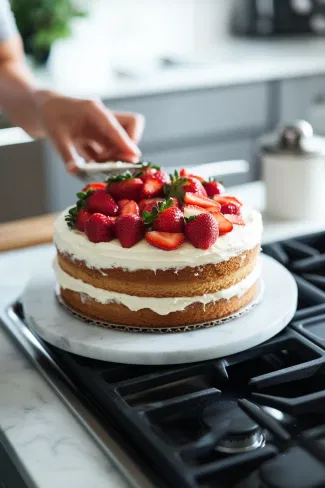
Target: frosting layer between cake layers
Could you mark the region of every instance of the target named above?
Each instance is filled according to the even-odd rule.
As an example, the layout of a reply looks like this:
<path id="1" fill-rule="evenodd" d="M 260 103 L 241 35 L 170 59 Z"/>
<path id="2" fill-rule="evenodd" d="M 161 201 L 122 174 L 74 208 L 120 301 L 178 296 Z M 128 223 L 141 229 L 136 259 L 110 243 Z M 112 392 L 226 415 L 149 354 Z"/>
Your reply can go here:
<path id="1" fill-rule="evenodd" d="M 57 280 L 61 288 L 70 290 L 92 298 L 100 303 L 105 304 L 113 302 L 122 304 L 132 311 L 137 311 L 143 309 L 149 309 L 160 315 L 167 315 L 172 312 L 181 311 L 193 303 L 199 303 L 205 305 L 209 303 L 224 299 L 228 300 L 234 297 L 241 297 L 256 283 L 260 276 L 261 268 L 259 262 L 255 267 L 252 272 L 239 282 L 234 285 L 216 292 L 198 296 L 158 298 L 156 297 L 139 297 L 110 291 L 95 287 L 71 276 L 60 268 L 57 257 L 54 262 L 54 269 Z"/>
<path id="2" fill-rule="evenodd" d="M 122 268 L 131 271 L 142 270 L 155 270 L 177 269 L 196 266 L 203 266 L 209 264 L 217 264 L 230 259 L 256 246 L 261 242 L 262 228 L 262 219 L 260 213 L 248 207 L 242 206 L 242 214 L 246 226 L 235 225 L 231 232 L 218 238 L 214 245 L 207 250 L 198 249 L 188 242 L 183 243 L 178 249 L 167 252 L 153 247 L 143 239 L 130 249 L 122 247 L 117 239 L 108 242 L 94 244 L 88 240 L 85 234 L 77 231 L 71 231 L 66 224 L 65 219 L 68 209 L 61 213 L 55 224 L 54 235 L 54 241 L 57 248 L 62 254 L 68 254 L 72 259 L 83 261 L 87 267 L 97 269 Z"/>

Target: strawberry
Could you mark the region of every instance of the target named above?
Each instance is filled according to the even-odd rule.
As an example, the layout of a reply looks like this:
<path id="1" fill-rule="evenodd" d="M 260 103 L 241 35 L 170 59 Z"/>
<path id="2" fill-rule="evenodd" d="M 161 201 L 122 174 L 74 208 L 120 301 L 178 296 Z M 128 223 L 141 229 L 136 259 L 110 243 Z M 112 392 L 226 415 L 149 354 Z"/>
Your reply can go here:
<path id="1" fill-rule="evenodd" d="M 207 193 L 204 187 L 200 181 L 195 177 L 189 176 L 190 177 L 186 177 L 187 184 L 186 182 L 185 187 L 186 192 L 189 192 L 194 193 L 201 196 L 207 197 Z"/>
<path id="2" fill-rule="evenodd" d="M 214 195 L 218 195 L 224 192 L 225 191 L 224 187 L 221 183 L 217 181 L 212 178 L 208 181 L 203 183 L 203 185 L 209 197 L 213 197 Z"/>
<path id="3" fill-rule="evenodd" d="M 132 176 L 131 172 L 126 172 L 123 174 L 114 176 L 108 179 L 107 191 L 117 200 L 126 199 L 130 200 L 139 201 L 141 188 L 143 187 L 143 182 L 140 178 Z"/>
<path id="4" fill-rule="evenodd" d="M 183 208 L 184 217 L 186 218 L 190 218 L 190 217 L 199 215 L 203 213 L 207 213 L 209 211 L 201 207 L 194 205 L 185 205 Z"/>
<path id="5" fill-rule="evenodd" d="M 147 167 L 139 174 L 139 178 L 144 182 L 150 177 L 153 177 L 157 170 L 153 168 L 149 167 Z"/>
<path id="6" fill-rule="evenodd" d="M 158 206 L 153 206 L 151 212 L 143 211 L 143 217 L 144 223 L 147 225 L 153 226 L 154 230 L 164 232 L 182 232 L 184 227 L 184 218 L 183 214 L 179 208 L 174 206 L 174 202 L 173 199 L 167 199 L 169 200 L 158 203 Z"/>
<path id="7" fill-rule="evenodd" d="M 94 191 L 100 189 L 106 189 L 106 183 L 100 182 L 94 182 L 86 185 L 82 190 L 82 192 L 87 192 L 89 189 Z"/>
<path id="8" fill-rule="evenodd" d="M 220 204 L 217 202 L 206 197 L 199 196 L 193 193 L 185 193 L 184 200 L 184 202 L 188 205 L 194 205 L 205 208 L 214 207 L 216 211 L 220 211 Z"/>
<path id="9" fill-rule="evenodd" d="M 152 179 L 153 178 L 163 183 L 164 184 L 170 184 L 170 178 L 168 174 L 164 171 L 162 170 L 158 170 L 152 175 Z"/>
<path id="10" fill-rule="evenodd" d="M 185 234 L 190 241 L 194 247 L 202 249 L 209 249 L 216 241 L 219 235 L 218 225 L 214 217 L 209 213 L 204 213 L 195 217 L 191 217 L 187 222 L 185 229 Z"/>
<path id="11" fill-rule="evenodd" d="M 92 214 L 86 210 L 84 209 L 80 209 L 76 216 L 75 226 L 79 231 L 84 232 L 85 228 L 85 225 L 87 221 L 91 216 Z"/>
<path id="12" fill-rule="evenodd" d="M 142 199 L 151 198 L 159 196 L 163 194 L 164 183 L 151 177 L 150 177 L 144 182 L 142 187 L 140 191 L 140 198 Z"/>
<path id="13" fill-rule="evenodd" d="M 126 199 L 122 199 L 118 201 L 117 204 L 119 208 L 120 212 L 121 211 L 123 207 L 126 203 L 130 201 L 131 200 Z"/>
<path id="14" fill-rule="evenodd" d="M 146 178 L 153 176 L 156 172 L 160 170 L 160 167 L 152 164 L 153 163 L 147 162 L 149 163 L 144 163 L 143 162 L 142 167 L 140 170 L 136 175 L 137 176 L 144 182 L 148 179 Z"/>
<path id="15" fill-rule="evenodd" d="M 233 226 L 232 222 L 219 212 L 210 212 L 210 213 L 215 219 L 218 224 L 219 230 L 219 235 L 223 235 L 232 231 L 233 227 Z"/>
<path id="16" fill-rule="evenodd" d="M 94 213 L 100 213 L 109 216 L 118 215 L 118 207 L 116 203 L 112 197 L 107 193 L 106 189 L 100 189 L 93 192 L 87 199 L 86 204 L 86 208 L 89 212 Z"/>
<path id="17" fill-rule="evenodd" d="M 183 203 L 185 194 L 186 192 L 190 192 L 198 195 L 199 196 L 207 197 L 206 191 L 200 181 L 194 177 L 191 176 L 181 177 L 175 169 L 174 175 L 170 175 L 171 180 L 171 184 L 165 184 L 164 190 L 166 197 L 176 197 L 179 202 Z"/>
<path id="18" fill-rule="evenodd" d="M 235 202 L 228 202 L 230 203 L 225 203 L 221 205 L 221 207 L 220 212 L 223 214 L 230 214 L 234 215 L 239 216 L 241 211 L 241 208 L 239 204 Z"/>
<path id="19" fill-rule="evenodd" d="M 213 200 L 218 202 L 222 205 L 227 203 L 232 202 L 239 204 L 241 207 L 242 203 L 235 197 L 226 195 L 214 195 L 213 198 Z"/>
<path id="20" fill-rule="evenodd" d="M 153 226 L 154 230 L 164 232 L 178 233 L 183 231 L 184 227 L 184 218 L 181 210 L 176 207 L 171 207 L 161 211 L 155 221 Z"/>
<path id="21" fill-rule="evenodd" d="M 153 198 L 149 199 L 144 199 L 140 200 L 139 205 L 140 213 L 142 214 L 143 211 L 151 212 L 151 211 L 154 206 L 158 207 L 158 204 L 159 202 L 163 202 L 166 201 L 162 198 Z"/>
<path id="22" fill-rule="evenodd" d="M 233 223 L 231 224 L 240 225 L 245 225 L 245 222 L 241 215 L 227 214 L 227 220 L 228 220 Z"/>
<path id="23" fill-rule="evenodd" d="M 204 178 L 201 177 L 197 175 L 192 174 L 188 169 L 184 168 L 182 168 L 180 172 L 180 176 L 183 177 L 192 177 L 197 179 L 198 180 L 202 183 L 204 182 Z"/>
<path id="24" fill-rule="evenodd" d="M 124 204 L 124 205 L 120 211 L 120 215 L 125 215 L 130 214 L 139 215 L 139 208 L 138 204 L 134 201 L 131 200 Z"/>
<path id="25" fill-rule="evenodd" d="M 130 248 L 143 238 L 144 232 L 144 225 L 141 218 L 139 216 L 132 214 L 122 215 L 117 218 L 115 228 L 116 235 L 120 242 L 123 248 Z"/>
<path id="26" fill-rule="evenodd" d="M 75 206 L 70 208 L 67 215 L 65 216 L 65 220 L 67 224 L 70 229 L 75 229 L 78 214 L 81 210 L 86 208 L 88 198 L 95 192 L 91 189 L 89 189 L 85 192 L 81 192 L 77 193 L 78 200 Z M 80 227 L 82 227 L 82 223 L 80 221 Z"/>
<path id="27" fill-rule="evenodd" d="M 85 225 L 85 232 L 89 240 L 94 243 L 107 242 L 113 239 L 113 229 L 114 225 L 110 218 L 102 214 L 98 213 L 94 213 L 87 221 Z"/>
<path id="28" fill-rule="evenodd" d="M 179 247 L 184 241 L 185 237 L 183 233 L 173 233 L 165 232 L 151 231 L 146 233 L 145 237 L 147 242 L 153 246 L 163 250 L 170 251 L 175 249 Z"/>

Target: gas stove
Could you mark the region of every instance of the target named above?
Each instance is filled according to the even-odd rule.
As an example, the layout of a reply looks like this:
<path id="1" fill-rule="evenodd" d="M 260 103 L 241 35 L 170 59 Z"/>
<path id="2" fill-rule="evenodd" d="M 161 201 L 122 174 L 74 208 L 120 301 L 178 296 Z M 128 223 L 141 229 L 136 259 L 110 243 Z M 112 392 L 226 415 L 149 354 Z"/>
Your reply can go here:
<path id="1" fill-rule="evenodd" d="M 191 364 L 172 366 L 135 366 L 97 361 L 68 353 L 47 344 L 33 334 L 25 324 L 23 310 L 19 300 L 8 309 L 6 325 L 30 356 L 34 350 L 34 360 L 40 369 L 104 448 L 113 433 L 129 457 L 145 476 L 147 484 L 134 482 L 134 486 L 153 486 L 161 488 L 325 488 L 325 232 L 314 235 L 266 245 L 262 251 L 280 262 L 292 272 L 297 282 L 299 297 L 296 314 L 287 328 L 272 339 L 252 349 L 228 357 Z"/>

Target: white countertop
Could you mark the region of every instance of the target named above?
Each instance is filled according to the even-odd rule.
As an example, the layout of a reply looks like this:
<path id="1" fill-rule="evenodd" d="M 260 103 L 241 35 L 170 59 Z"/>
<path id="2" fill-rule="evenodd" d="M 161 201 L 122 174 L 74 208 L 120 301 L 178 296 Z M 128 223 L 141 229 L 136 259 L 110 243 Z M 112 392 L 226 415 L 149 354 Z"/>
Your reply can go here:
<path id="1" fill-rule="evenodd" d="M 54 55 L 47 68 L 34 69 L 35 76 L 42 86 L 52 87 L 65 93 L 80 97 L 99 97 L 105 99 L 110 99 L 211 87 L 264 81 L 321 74 L 325 74 L 325 38 L 306 38 L 258 40 L 254 40 L 230 38 L 224 41 L 210 52 L 188 54 L 189 64 L 184 67 L 172 68 L 161 70 L 148 66 L 138 68 L 138 76 L 134 78 L 117 78 L 113 73 L 108 61 L 103 60 L 101 65 L 88 70 L 87 63 L 82 63 L 79 67 L 74 65 L 72 70 L 66 70 L 70 58 Z"/>
<path id="2" fill-rule="evenodd" d="M 59 486 L 73 488 L 128 488 L 128 484 L 113 463 L 109 461 L 55 393 L 24 356 L 4 331 L 0 329 L 0 427 L 19 459 L 38 488 L 55 488 Z M 52 246 L 49 245 L 0 254 L 0 317 L 6 306 L 20 294 L 31 275 L 43 260 L 50 260 L 55 252 Z M 325 224 L 318 222 L 304 222 L 300 223 L 280 222 L 265 218 L 265 226 L 264 243 L 296 235 L 324 230 Z M 235 193 L 248 203 L 252 202 L 258 208 L 263 208 L 264 192 L 263 185 L 258 182 L 239 187 Z"/>

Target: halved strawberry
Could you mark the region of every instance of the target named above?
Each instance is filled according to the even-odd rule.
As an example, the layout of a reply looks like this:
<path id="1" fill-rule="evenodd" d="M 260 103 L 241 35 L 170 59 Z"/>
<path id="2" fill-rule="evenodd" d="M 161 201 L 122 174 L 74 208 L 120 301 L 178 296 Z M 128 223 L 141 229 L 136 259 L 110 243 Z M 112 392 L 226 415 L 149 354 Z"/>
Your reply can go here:
<path id="1" fill-rule="evenodd" d="M 189 193 L 187 192 L 184 197 L 184 202 L 189 205 L 196 205 L 204 208 L 215 207 L 217 211 L 220 209 L 220 204 L 217 202 L 206 197 L 202 197 L 197 195 L 193 193 Z"/>
<path id="2" fill-rule="evenodd" d="M 115 231 L 116 235 L 120 242 L 123 248 L 129 248 L 134 246 L 137 242 L 141 240 L 144 234 L 144 225 L 141 218 L 139 216 L 132 214 L 122 215 L 117 218 L 115 226 Z"/>
<path id="3" fill-rule="evenodd" d="M 238 203 L 234 202 L 229 202 L 221 205 L 221 207 L 220 211 L 222 214 L 233 215 L 239 216 L 241 211 L 241 207 Z"/>
<path id="4" fill-rule="evenodd" d="M 223 195 L 214 195 L 213 198 L 213 200 L 219 202 L 221 205 L 224 204 L 231 202 L 238 203 L 236 204 L 242 205 L 242 204 L 237 198 L 233 196 Z"/>
<path id="5" fill-rule="evenodd" d="M 203 213 L 207 213 L 208 211 L 208 210 L 203 208 L 196 205 L 185 205 L 183 208 L 183 213 L 185 218 L 188 218 L 199 215 Z M 214 209 L 215 211 L 215 207 L 213 207 Z"/>
<path id="6" fill-rule="evenodd" d="M 218 224 L 212 214 L 208 213 L 204 213 L 194 217 L 192 217 L 187 221 L 185 229 L 185 234 L 190 241 L 194 247 L 202 249 L 209 249 L 216 241 L 219 235 Z"/>
<path id="7" fill-rule="evenodd" d="M 180 176 L 183 177 L 191 177 L 195 178 L 202 183 L 204 182 L 204 178 L 201 177 L 190 172 L 190 170 L 185 168 L 182 168 L 180 171 Z"/>
<path id="8" fill-rule="evenodd" d="M 85 232 L 89 240 L 94 243 L 107 242 L 113 239 L 114 235 L 113 230 L 114 225 L 110 218 L 102 214 L 98 213 L 94 213 L 90 217 L 85 224 Z"/>
<path id="9" fill-rule="evenodd" d="M 122 199 L 118 201 L 117 204 L 119 208 L 120 212 L 121 210 L 126 203 L 130 201 L 131 200 L 126 199 Z"/>
<path id="10" fill-rule="evenodd" d="M 219 235 L 223 235 L 228 233 L 232 231 L 233 227 L 233 225 L 224 215 L 219 212 L 210 212 L 210 214 L 214 217 L 218 224 L 219 230 Z"/>
<path id="11" fill-rule="evenodd" d="M 207 197 L 207 193 L 204 187 L 200 181 L 194 176 L 190 176 L 186 177 L 186 182 L 184 186 L 184 191 L 194 193 L 201 196 Z"/>
<path id="12" fill-rule="evenodd" d="M 126 203 L 125 203 L 120 211 L 120 215 L 125 215 L 130 214 L 139 215 L 139 208 L 138 204 L 134 201 L 131 200 Z"/>
<path id="13" fill-rule="evenodd" d="M 84 232 L 85 228 L 85 225 L 87 221 L 91 216 L 92 214 L 86 210 L 84 209 L 80 209 L 76 215 L 75 226 L 79 231 Z"/>
<path id="14" fill-rule="evenodd" d="M 236 225 L 240 225 L 244 226 L 245 224 L 245 222 L 242 216 L 241 215 L 227 214 L 226 218 L 234 224 Z"/>
<path id="15" fill-rule="evenodd" d="M 94 213 L 100 213 L 107 216 L 113 216 L 118 214 L 118 206 L 112 196 L 107 193 L 106 189 L 100 189 L 95 191 L 87 198 L 85 207 L 89 212 Z"/>
<path id="16" fill-rule="evenodd" d="M 151 167 L 148 167 L 143 169 L 142 174 L 139 175 L 139 178 L 144 182 L 150 177 L 152 177 L 157 171 L 157 170 Z"/>
<path id="17" fill-rule="evenodd" d="M 131 173 L 127 172 L 123 174 L 111 177 L 108 181 L 107 187 L 107 191 L 117 200 L 127 199 L 130 200 L 139 201 L 141 188 L 143 187 L 143 182 L 140 178 L 134 177 Z"/>
<path id="18" fill-rule="evenodd" d="M 223 185 L 219 182 L 213 179 L 203 183 L 203 185 L 209 197 L 213 197 L 214 195 L 218 195 L 224 193 L 225 189 Z"/>
<path id="19" fill-rule="evenodd" d="M 82 192 L 85 192 L 90 189 L 91 190 L 105 189 L 107 185 L 106 183 L 100 182 L 94 182 L 86 185 L 82 190 Z"/>
<path id="20" fill-rule="evenodd" d="M 151 177 L 149 177 L 143 184 L 143 185 L 140 191 L 140 198 L 142 199 L 151 198 L 159 196 L 163 194 L 164 183 Z"/>
<path id="21" fill-rule="evenodd" d="M 183 203 L 184 199 L 184 195 L 188 192 L 196 194 L 199 196 L 207 197 L 206 191 L 200 181 L 196 178 L 191 176 L 181 177 L 175 169 L 175 173 L 170 175 L 171 183 L 165 185 L 164 190 L 166 197 L 176 197 L 181 204 Z"/>
<path id="22" fill-rule="evenodd" d="M 183 233 L 173 233 L 165 232 L 151 231 L 146 233 L 145 237 L 148 243 L 155 247 L 163 250 L 170 251 L 178 248 L 184 241 L 185 237 Z"/>

